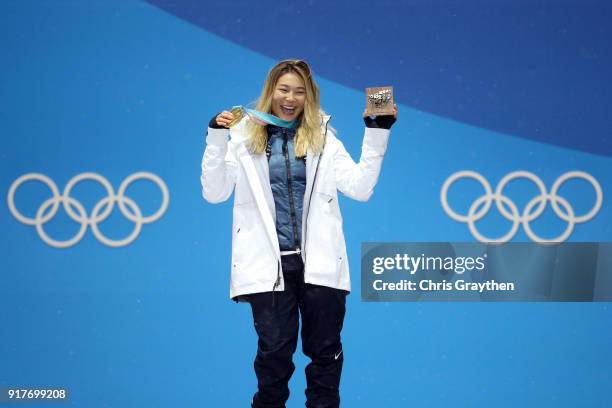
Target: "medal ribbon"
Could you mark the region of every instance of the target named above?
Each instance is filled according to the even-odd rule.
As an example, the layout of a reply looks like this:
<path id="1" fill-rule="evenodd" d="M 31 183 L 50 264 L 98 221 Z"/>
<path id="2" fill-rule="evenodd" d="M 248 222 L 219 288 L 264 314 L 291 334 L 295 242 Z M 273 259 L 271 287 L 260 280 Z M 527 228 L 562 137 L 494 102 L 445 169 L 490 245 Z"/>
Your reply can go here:
<path id="1" fill-rule="evenodd" d="M 230 125 L 230 127 L 240 121 L 244 115 L 248 115 L 251 120 L 260 125 L 264 126 L 269 124 L 272 125 L 285 128 L 292 128 L 295 124 L 297 120 L 289 121 L 283 120 L 271 114 L 262 112 L 252 109 L 245 108 L 245 107 L 240 105 L 238 106 L 234 106 L 231 111 L 234 116 L 234 121 Z"/>

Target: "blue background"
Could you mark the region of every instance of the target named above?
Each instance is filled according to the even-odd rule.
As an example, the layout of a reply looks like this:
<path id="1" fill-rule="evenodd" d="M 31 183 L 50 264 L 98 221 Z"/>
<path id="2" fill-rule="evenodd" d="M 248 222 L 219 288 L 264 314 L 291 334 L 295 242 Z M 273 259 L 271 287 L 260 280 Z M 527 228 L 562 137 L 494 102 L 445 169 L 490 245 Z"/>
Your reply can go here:
<path id="1" fill-rule="evenodd" d="M 439 203 L 440 186 L 449 175 L 465 168 L 482 173 L 493 185 L 513 170 L 530 170 L 548 186 L 569 170 L 587 171 L 599 181 L 604 193 L 603 207 L 592 221 L 576 225 L 570 241 L 611 241 L 612 212 L 606 195 L 612 185 L 611 96 L 610 4 L 598 1 L 521 1 L 413 1 L 400 6 L 388 1 L 329 3 L 228 2 L 216 4 L 183 1 L 3 2 L 0 6 L 2 64 L 0 79 L 0 167 L 2 263 L 0 294 L 0 386 L 62 386 L 71 389 L 71 406 L 93 407 L 247 406 L 256 385 L 252 364 L 257 346 L 249 306 L 228 301 L 232 202 L 211 206 L 201 198 L 199 179 L 206 125 L 213 114 L 229 106 L 248 103 L 258 96 L 268 69 L 279 59 L 295 57 L 309 60 L 321 88 L 322 102 L 347 149 L 357 160 L 362 140 L 363 87 L 393 84 L 401 118 L 393 129 L 379 184 L 369 203 L 341 200 L 354 293 L 349 297 L 343 338 L 345 359 L 341 388 L 343 407 L 467 406 L 472 407 L 609 407 L 612 382 L 612 311 L 607 303 L 360 303 L 359 249 L 361 241 L 474 241 L 466 225 L 449 219 Z M 68 249 L 52 248 L 41 241 L 34 228 L 18 222 L 9 211 L 6 199 L 11 182 L 30 171 L 46 174 L 62 189 L 73 176 L 88 170 L 104 175 L 117 191 L 122 180 L 138 170 L 158 174 L 170 188 L 170 206 L 159 221 L 144 226 L 137 240 L 129 246 L 113 249 L 98 242 L 89 229 L 80 243 Z M 595 194 L 587 183 L 572 180 L 560 190 L 578 215 L 590 210 Z M 28 183 L 16 194 L 16 206 L 30 217 L 50 194 L 41 183 Z M 128 191 L 146 216 L 161 205 L 161 193 L 150 183 L 138 182 Z M 474 181 L 462 181 L 450 190 L 449 201 L 462 214 L 482 191 Z M 304 406 L 305 359 L 298 350 L 288 407 Z M 80 228 L 61 210 L 44 228 L 54 239 L 68 239 Z M 99 184 L 85 181 L 72 192 L 88 211 L 107 194 Z M 134 226 L 116 209 L 100 227 L 110 238 L 124 238 Z M 557 236 L 566 226 L 549 208 L 532 226 L 543 237 Z M 531 183 L 517 180 L 506 190 L 521 209 L 538 192 Z M 503 235 L 510 224 L 493 210 L 478 226 L 486 235 Z M 528 240 L 521 229 L 514 240 Z"/>

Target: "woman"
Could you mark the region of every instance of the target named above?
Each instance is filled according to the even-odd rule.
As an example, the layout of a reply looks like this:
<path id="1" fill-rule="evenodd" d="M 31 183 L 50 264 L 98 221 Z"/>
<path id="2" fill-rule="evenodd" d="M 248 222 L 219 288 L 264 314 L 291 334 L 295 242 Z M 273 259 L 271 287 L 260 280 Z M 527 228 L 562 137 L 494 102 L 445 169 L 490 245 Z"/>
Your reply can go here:
<path id="1" fill-rule="evenodd" d="M 270 70 L 255 109 L 239 121 L 232 112 L 224 111 L 211 119 L 206 140 L 207 145 L 203 156 L 201 180 L 204 198 L 213 204 L 224 201 L 235 191 L 233 215 L 232 264 L 229 298 L 250 303 L 259 342 L 254 365 L 259 387 L 252 400 L 252 407 L 284 407 L 289 395 L 288 382 L 294 370 L 292 358 L 296 348 L 300 314 L 302 319 L 302 352 L 313 360 L 306 368 L 306 407 L 339 407 L 339 387 L 343 358 L 340 336 L 345 312 L 345 296 L 350 292 L 350 278 L 337 191 L 357 200 L 368 201 L 378 178 L 391 127 L 398 115 L 395 107 L 393 116 L 364 117 L 366 127 L 361 158 L 358 165 L 352 160 L 328 123 L 330 118 L 320 110 L 319 91 L 307 63 L 299 60 L 287 60 L 279 63 Z"/>

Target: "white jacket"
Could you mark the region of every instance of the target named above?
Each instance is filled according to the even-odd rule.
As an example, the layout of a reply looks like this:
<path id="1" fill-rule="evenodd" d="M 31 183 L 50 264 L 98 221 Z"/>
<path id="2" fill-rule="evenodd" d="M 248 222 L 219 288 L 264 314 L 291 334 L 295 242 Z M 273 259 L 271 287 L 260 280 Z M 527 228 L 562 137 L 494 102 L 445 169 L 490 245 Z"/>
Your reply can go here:
<path id="1" fill-rule="evenodd" d="M 201 181 L 203 198 L 212 203 L 224 202 L 235 191 L 233 211 L 232 264 L 230 284 L 230 298 L 245 294 L 276 290 L 284 291 L 284 284 L 275 216 L 275 205 L 270 185 L 268 161 L 265 154 L 250 154 L 245 145 L 246 136 L 245 124 L 248 119 L 244 119 L 230 130 L 208 128 L 205 151 L 203 155 Z M 306 186 L 303 206 L 301 243 L 305 282 L 350 291 L 351 287 L 344 235 L 337 194 L 338 190 L 346 196 L 361 201 L 367 201 L 372 194 L 379 175 L 390 131 L 385 129 L 366 128 L 360 161 L 357 165 L 352 159 L 327 123 L 330 117 L 324 115 L 322 130 L 327 135 L 323 155 L 316 155 L 309 149 L 306 159 Z M 280 285 L 274 286 L 280 276 Z"/>

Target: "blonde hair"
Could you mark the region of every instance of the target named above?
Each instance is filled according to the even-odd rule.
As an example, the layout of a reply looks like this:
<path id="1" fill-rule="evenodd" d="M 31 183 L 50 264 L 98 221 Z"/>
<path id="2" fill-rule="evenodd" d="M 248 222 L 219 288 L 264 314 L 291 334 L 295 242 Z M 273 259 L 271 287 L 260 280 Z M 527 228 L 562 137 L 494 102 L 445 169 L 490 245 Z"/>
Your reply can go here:
<path id="1" fill-rule="evenodd" d="M 287 73 L 294 73 L 302 79 L 306 88 L 304 110 L 298 118 L 299 124 L 295 136 L 295 157 L 305 157 L 309 147 L 316 153 L 322 153 L 324 142 L 324 136 L 321 132 L 322 117 L 320 110 L 320 98 L 319 89 L 313 78 L 309 67 L 305 61 L 299 60 L 286 60 L 280 62 L 269 71 L 260 97 L 256 103 L 256 110 L 267 113 L 271 113 L 272 97 L 279 78 Z M 246 143 L 247 147 L 252 153 L 263 154 L 266 150 L 268 138 L 266 127 L 248 120 L 247 125 L 248 139 Z"/>

